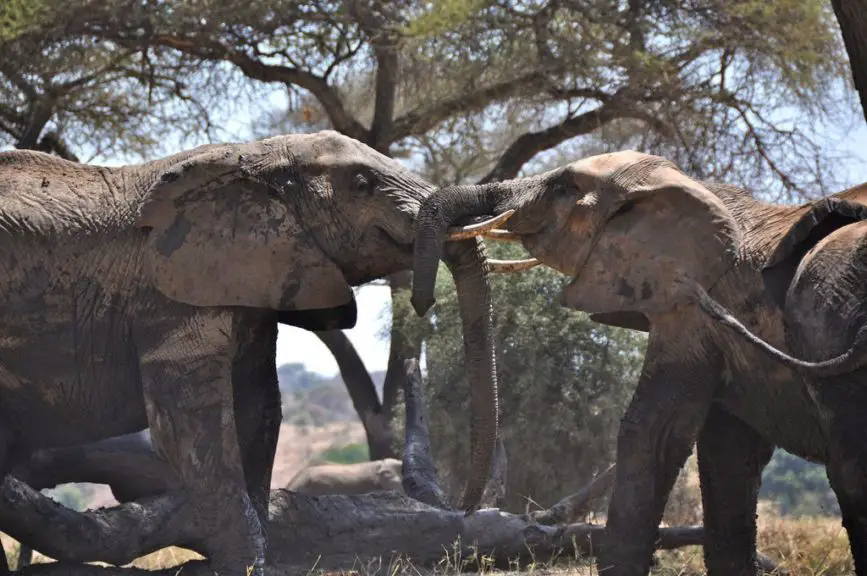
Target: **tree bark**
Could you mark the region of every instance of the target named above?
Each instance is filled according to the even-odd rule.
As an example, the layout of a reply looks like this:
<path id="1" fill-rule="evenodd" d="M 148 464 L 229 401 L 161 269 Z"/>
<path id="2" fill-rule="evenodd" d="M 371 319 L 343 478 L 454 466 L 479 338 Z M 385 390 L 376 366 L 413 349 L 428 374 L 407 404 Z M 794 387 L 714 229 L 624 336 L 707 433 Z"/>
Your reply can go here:
<path id="1" fill-rule="evenodd" d="M 859 95 L 865 121 L 867 121 L 867 0 L 832 0 L 831 2 L 841 31 L 845 47 L 849 58 L 851 71 L 854 84 Z"/>
<path id="2" fill-rule="evenodd" d="M 356 350 L 346 335 L 340 330 L 316 332 L 320 340 L 326 345 L 338 364 L 341 376 L 365 430 L 371 461 L 387 458 L 396 458 L 390 419 L 386 417 L 376 391 L 374 383 Z"/>
<path id="3" fill-rule="evenodd" d="M 393 422 L 398 396 L 398 391 L 406 388 L 407 383 L 404 365 L 407 359 L 420 357 L 421 341 L 411 341 L 399 328 L 395 328 L 393 319 L 390 334 L 390 350 L 386 374 L 383 386 L 383 412 L 388 423 Z M 412 284 L 411 279 L 413 274 L 409 271 L 402 271 L 388 277 L 392 301 L 400 290 L 409 290 Z"/>

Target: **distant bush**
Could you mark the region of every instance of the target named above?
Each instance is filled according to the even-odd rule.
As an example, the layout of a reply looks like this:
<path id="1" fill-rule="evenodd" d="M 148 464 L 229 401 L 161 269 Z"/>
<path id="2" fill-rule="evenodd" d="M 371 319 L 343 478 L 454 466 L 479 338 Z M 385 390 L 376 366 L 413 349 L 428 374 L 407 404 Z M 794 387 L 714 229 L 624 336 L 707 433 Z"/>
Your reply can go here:
<path id="1" fill-rule="evenodd" d="M 781 515 L 800 516 L 813 516 L 820 515 L 827 516 L 840 515 L 840 510 L 834 493 L 831 488 L 823 465 L 812 463 L 791 454 L 781 449 L 777 449 L 763 474 L 760 498 L 776 502 Z"/>
<path id="2" fill-rule="evenodd" d="M 315 459 L 316 462 L 321 463 L 327 462 L 349 464 L 363 462 L 370 460 L 368 447 L 366 443 L 355 443 L 339 446 L 332 446 L 320 453 Z"/>
<path id="3" fill-rule="evenodd" d="M 83 511 L 87 509 L 87 497 L 81 487 L 74 483 L 60 484 L 55 488 L 43 491 L 44 493 L 57 502 L 71 509 L 78 511 Z"/>

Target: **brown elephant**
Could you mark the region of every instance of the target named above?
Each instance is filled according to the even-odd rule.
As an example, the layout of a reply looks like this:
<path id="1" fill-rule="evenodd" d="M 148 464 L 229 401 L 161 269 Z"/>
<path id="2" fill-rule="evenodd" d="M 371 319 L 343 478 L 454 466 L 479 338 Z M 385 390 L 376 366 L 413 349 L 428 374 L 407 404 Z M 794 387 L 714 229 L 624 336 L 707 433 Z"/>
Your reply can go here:
<path id="1" fill-rule="evenodd" d="M 616 480 L 608 514 L 606 545 L 599 558 L 600 573 L 613 576 L 647 575 L 662 512 L 676 476 L 696 441 L 707 538 L 704 549 L 707 572 L 713 576 L 755 575 L 756 505 L 762 470 L 777 446 L 825 466 L 839 503 L 858 575 L 867 575 L 867 429 L 862 420 L 867 414 L 867 328 L 867 184 L 797 207 L 762 202 L 738 187 L 693 180 L 664 158 L 628 151 L 590 157 L 534 177 L 489 184 L 443 189 L 427 198 L 419 212 L 414 271 L 413 304 L 421 315 L 432 305 L 435 268 L 442 240 L 479 234 L 520 241 L 535 259 L 574 278 L 562 294 L 562 305 L 587 312 L 598 322 L 650 332 L 645 362 L 636 390 L 621 423 L 618 439 Z M 459 227 L 467 218 L 494 215 L 493 221 Z"/>
<path id="2" fill-rule="evenodd" d="M 196 515 L 185 529 L 208 542 L 204 549 L 214 570 L 225 576 L 264 574 L 268 491 L 281 415 L 274 359 L 278 321 L 313 330 L 351 328 L 357 321 L 352 287 L 412 266 L 415 215 L 422 201 L 434 188 L 398 163 L 355 140 L 330 130 L 317 133 L 285 135 L 254 142 L 208 145 L 144 164 L 112 167 L 79 164 L 34 151 L 0 152 L 0 313 L 0 464 L 5 475 L 39 450 L 85 444 L 149 428 L 155 449 L 182 482 Z M 474 241 L 452 243 L 445 258 L 461 291 L 468 373 L 473 385 L 472 463 L 464 503 L 468 511 L 477 508 L 492 461 L 497 433 L 496 377 L 492 346 L 489 288 L 483 243 Z"/>

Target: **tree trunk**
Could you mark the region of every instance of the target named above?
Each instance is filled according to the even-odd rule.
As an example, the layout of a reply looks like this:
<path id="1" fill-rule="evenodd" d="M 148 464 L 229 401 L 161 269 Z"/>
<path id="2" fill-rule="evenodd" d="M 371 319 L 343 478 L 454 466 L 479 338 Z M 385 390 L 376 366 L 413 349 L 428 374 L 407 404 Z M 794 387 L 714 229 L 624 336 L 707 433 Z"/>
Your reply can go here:
<path id="1" fill-rule="evenodd" d="M 397 328 L 392 319 L 392 325 L 390 333 L 390 349 L 388 365 L 383 387 L 383 413 L 390 426 L 393 421 L 399 390 L 404 389 L 407 383 L 404 365 L 407 359 L 419 357 L 422 344 L 420 340 L 411 340 Z M 397 291 L 410 290 L 412 283 L 412 275 L 410 271 L 403 271 L 392 275 L 388 278 L 393 303 Z"/>
<path id="2" fill-rule="evenodd" d="M 353 345 L 346 335 L 340 329 L 315 333 L 329 349 L 337 363 L 343 380 L 359 418 L 365 430 L 371 461 L 387 458 L 396 458 L 391 423 L 384 413 L 372 379 Z"/>
<path id="3" fill-rule="evenodd" d="M 844 43 L 850 62 L 851 71 L 854 84 L 859 96 L 865 120 L 867 122 L 867 0 L 832 0 L 831 2 L 839 25 L 841 30 Z"/>

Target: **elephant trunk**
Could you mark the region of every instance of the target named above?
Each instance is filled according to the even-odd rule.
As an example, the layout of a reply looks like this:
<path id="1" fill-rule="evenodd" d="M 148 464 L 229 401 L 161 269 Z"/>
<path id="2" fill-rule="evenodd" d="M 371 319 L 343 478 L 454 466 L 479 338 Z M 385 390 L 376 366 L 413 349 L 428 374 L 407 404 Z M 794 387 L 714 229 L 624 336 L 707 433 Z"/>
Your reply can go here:
<path id="1" fill-rule="evenodd" d="M 493 309 L 485 246 L 480 238 L 471 239 L 449 243 L 445 251 L 445 262 L 454 277 L 462 322 L 467 378 L 471 391 L 470 470 L 461 507 L 468 513 L 478 509 L 490 473 L 495 451 L 498 432 L 498 392 L 493 330 Z"/>
<path id="2" fill-rule="evenodd" d="M 437 270 L 448 228 L 454 221 L 462 217 L 488 215 L 494 213 L 498 204 L 497 200 L 503 187 L 497 183 L 474 186 L 455 186 L 442 189 L 427 198 L 421 206 L 416 221 L 416 235 L 414 249 L 413 282 L 411 302 L 417 314 L 422 317 L 435 302 L 434 292 Z"/>

